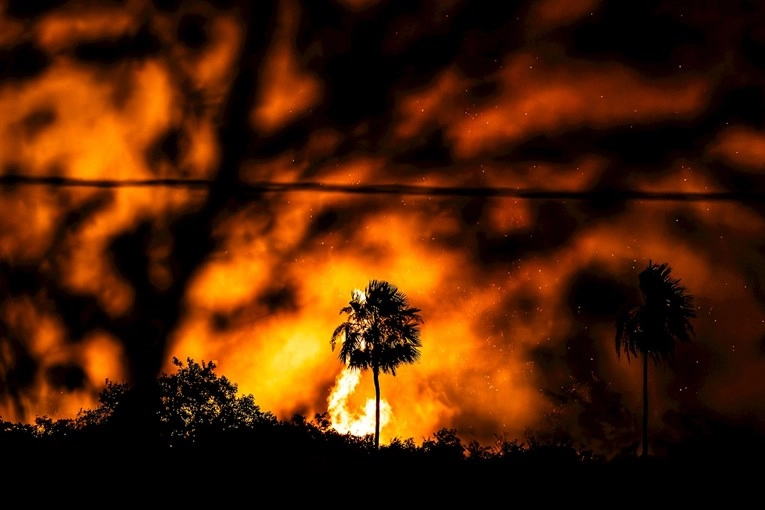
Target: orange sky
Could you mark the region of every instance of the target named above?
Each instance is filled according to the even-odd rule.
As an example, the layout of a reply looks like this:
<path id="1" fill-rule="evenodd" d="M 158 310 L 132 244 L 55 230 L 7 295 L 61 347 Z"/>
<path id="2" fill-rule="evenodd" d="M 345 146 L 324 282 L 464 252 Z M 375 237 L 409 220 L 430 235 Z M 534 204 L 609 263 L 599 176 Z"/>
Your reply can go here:
<path id="1" fill-rule="evenodd" d="M 464 2 L 417 2 L 406 8 L 382 1 L 346 1 L 321 5 L 290 0 L 273 3 L 263 34 L 257 45 L 246 45 L 247 11 L 233 3 L 128 1 L 85 11 L 74 1 L 40 12 L 19 2 L 1 2 L 0 173 L 80 179 L 216 179 L 236 152 L 234 198 L 214 210 L 206 188 L 176 186 L 105 188 L 0 184 L 0 287 L 5 295 L 0 305 L 0 417 L 27 421 L 38 415 L 70 417 L 93 404 L 106 379 L 129 380 L 136 355 L 122 325 L 163 320 L 159 367 L 172 372 L 172 356 L 217 362 L 218 370 L 280 418 L 324 412 L 342 366 L 328 341 L 353 290 L 377 278 L 397 285 L 423 315 L 421 361 L 381 380 L 382 394 L 391 411 L 381 441 L 399 437 L 420 440 L 443 426 L 485 443 L 554 425 L 608 451 L 635 440 L 640 408 L 640 365 L 615 357 L 613 323 L 619 306 L 637 298 L 637 275 L 649 261 L 667 262 L 697 300 L 696 342 L 681 347 L 679 367 L 651 372 L 652 423 L 661 435 L 665 413 L 675 410 L 734 421 L 750 416 L 765 419 L 764 218 L 762 205 L 736 201 L 642 201 L 540 200 L 477 196 L 408 196 L 311 191 L 242 193 L 243 187 L 264 182 L 413 185 L 583 191 L 617 189 L 677 192 L 762 191 L 765 147 L 765 68 L 756 50 L 765 48 L 765 37 L 750 14 L 731 6 L 694 9 L 666 1 L 645 12 L 613 2 L 547 0 L 496 12 Z M 241 147 L 222 135 L 234 84 L 246 71 L 254 74 L 243 119 L 247 135 Z M 374 392 L 370 374 L 364 374 L 345 406 L 358 414 Z M 180 219 L 196 214 L 211 221 L 181 232 Z M 211 241 L 197 258 L 186 259 L 186 249 Z M 654 39 L 633 41 L 632 21 Z M 189 272 L 178 271 L 184 260 L 194 260 Z M 174 315 L 156 312 L 154 299 Z"/>

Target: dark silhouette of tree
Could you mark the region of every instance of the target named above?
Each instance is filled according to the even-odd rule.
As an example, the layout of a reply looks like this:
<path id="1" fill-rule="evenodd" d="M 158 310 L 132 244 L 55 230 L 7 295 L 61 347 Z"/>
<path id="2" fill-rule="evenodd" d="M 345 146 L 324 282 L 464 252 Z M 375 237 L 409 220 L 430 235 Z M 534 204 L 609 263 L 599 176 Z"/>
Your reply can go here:
<path id="1" fill-rule="evenodd" d="M 466 449 L 457 433 L 457 430 L 452 428 L 442 428 L 437 431 L 423 441 L 422 448 L 434 461 L 443 462 L 456 462 L 465 460 Z"/>
<path id="2" fill-rule="evenodd" d="M 190 358 L 186 367 L 178 358 L 173 358 L 173 364 L 179 368 L 175 374 L 163 374 L 159 379 L 159 383 L 163 414 L 160 418 L 160 422 L 167 425 L 171 434 L 171 445 L 177 441 L 194 441 L 199 437 L 215 432 L 224 432 L 236 428 L 250 428 L 266 416 L 255 403 L 252 395 L 239 396 L 237 386 L 224 376 L 219 376 L 214 372 L 216 365 L 212 362 L 198 364 Z"/>
<path id="3" fill-rule="evenodd" d="M 215 373 L 216 365 L 212 362 L 196 362 L 188 357 L 186 365 L 174 356 L 173 363 L 177 371 L 171 374 L 164 373 L 157 379 L 161 405 L 157 411 L 162 443 L 169 446 L 189 445 L 198 443 L 232 431 L 252 430 L 259 424 L 275 424 L 276 418 L 269 412 L 261 411 L 251 394 L 239 395 L 237 385 L 224 376 Z M 99 395 L 99 405 L 96 409 L 84 411 L 79 414 L 77 421 L 79 427 L 107 425 L 121 408 L 121 402 L 128 397 L 130 388 L 127 384 L 107 381 L 106 387 Z"/>
<path id="4" fill-rule="evenodd" d="M 340 314 L 347 313 L 349 318 L 337 327 L 332 334 L 331 345 L 334 351 L 338 338 L 343 338 L 338 358 L 351 369 L 372 370 L 376 396 L 374 448 L 379 448 L 380 409 L 380 394 L 379 375 L 381 371 L 395 376 L 397 367 L 403 363 L 413 363 L 420 358 L 420 326 L 423 322 L 418 308 L 410 307 L 407 297 L 395 286 L 385 281 L 371 280 L 364 291 L 353 291 L 349 305 L 341 309 Z"/>
<path id="5" fill-rule="evenodd" d="M 647 266 L 639 275 L 639 286 L 643 296 L 643 305 L 630 306 L 621 311 L 617 319 L 615 342 L 617 357 L 624 351 L 628 360 L 639 355 L 643 356 L 643 388 L 642 457 L 648 456 L 648 362 L 649 358 L 657 365 L 663 362 L 672 365 L 675 358 L 675 346 L 677 341 L 690 341 L 694 333 L 690 320 L 696 316 L 693 304 L 693 298 L 680 283 L 680 279 L 671 278 L 671 268 L 667 263 L 653 264 L 650 260 Z"/>

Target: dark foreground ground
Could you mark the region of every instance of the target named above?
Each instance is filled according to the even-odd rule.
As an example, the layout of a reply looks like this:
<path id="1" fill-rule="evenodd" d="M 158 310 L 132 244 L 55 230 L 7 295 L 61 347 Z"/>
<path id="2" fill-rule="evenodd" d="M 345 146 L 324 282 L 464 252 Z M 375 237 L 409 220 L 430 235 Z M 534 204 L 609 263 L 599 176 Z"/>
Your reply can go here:
<path id="1" fill-rule="evenodd" d="M 3 451 L 0 481 L 7 501 L 16 502 L 10 508 L 76 505 L 87 508 L 153 508 L 157 505 L 174 508 L 353 508 L 408 508 L 422 505 L 447 508 L 526 508 L 567 504 L 601 508 L 611 507 L 644 508 L 672 505 L 733 508 L 760 508 L 765 494 L 763 458 L 729 455 L 676 458 L 648 458 L 626 457 L 605 462 L 579 463 L 560 459 L 477 461 L 370 453 L 364 456 L 332 451 L 303 453 L 284 448 L 257 448 L 229 446 L 224 448 L 150 449 L 135 447 L 31 449 Z"/>

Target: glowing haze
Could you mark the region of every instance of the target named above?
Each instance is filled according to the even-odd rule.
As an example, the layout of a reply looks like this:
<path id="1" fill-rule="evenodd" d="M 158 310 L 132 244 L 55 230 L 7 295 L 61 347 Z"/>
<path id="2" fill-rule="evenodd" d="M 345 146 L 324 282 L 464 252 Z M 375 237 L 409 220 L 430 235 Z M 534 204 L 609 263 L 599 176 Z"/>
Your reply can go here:
<path id="1" fill-rule="evenodd" d="M 364 435 L 374 430 L 374 390 L 370 373 L 346 371 L 328 342 L 352 293 L 372 279 L 388 280 L 402 290 L 423 315 L 421 360 L 381 379 L 383 444 L 395 437 L 421 439 L 445 426 L 485 443 L 535 430 L 562 428 L 593 447 L 612 451 L 638 439 L 641 367 L 616 358 L 613 323 L 619 307 L 638 298 L 637 275 L 649 261 L 667 262 L 697 300 L 696 342 L 679 347 L 677 368 L 651 371 L 652 425 L 658 436 L 679 437 L 686 431 L 677 413 L 733 422 L 765 419 L 765 263 L 763 205 L 735 199 L 738 192 L 763 192 L 765 143 L 765 33 L 743 7 L 660 1 L 640 9 L 614 2 L 549 0 L 490 7 L 462 1 L 420 2 L 348 1 L 322 4 L 289 0 L 272 3 L 266 39 L 254 51 L 245 44 L 248 10 L 235 2 L 154 2 L 132 0 L 86 9 L 76 2 L 56 2 L 47 10 L 15 1 L 0 2 L 0 51 L 4 54 L 0 95 L 0 170 L 3 174 L 80 179 L 215 179 L 235 142 L 220 138 L 232 87 L 241 73 L 253 71 L 250 134 L 237 165 L 231 203 L 209 214 L 210 189 L 192 186 L 97 188 L 3 183 L 0 187 L 0 391 L 0 417 L 28 421 L 39 415 L 70 417 L 93 404 L 106 379 L 130 379 L 138 355 L 120 325 L 139 320 L 181 286 L 172 317 L 152 316 L 148 323 L 168 321 L 158 344 L 161 371 L 173 371 L 172 356 L 217 362 L 218 370 L 280 418 L 327 412 L 338 431 Z M 310 182 L 341 185 L 394 184 L 455 187 L 457 195 L 353 194 L 314 190 L 246 193 L 247 185 Z M 618 191 L 735 193 L 729 201 L 619 200 Z M 469 193 L 471 187 L 574 192 L 613 191 L 614 195 L 535 199 Z M 179 280 L 186 247 L 211 246 Z M 212 219 L 179 236 L 179 221 L 198 212 Z"/>

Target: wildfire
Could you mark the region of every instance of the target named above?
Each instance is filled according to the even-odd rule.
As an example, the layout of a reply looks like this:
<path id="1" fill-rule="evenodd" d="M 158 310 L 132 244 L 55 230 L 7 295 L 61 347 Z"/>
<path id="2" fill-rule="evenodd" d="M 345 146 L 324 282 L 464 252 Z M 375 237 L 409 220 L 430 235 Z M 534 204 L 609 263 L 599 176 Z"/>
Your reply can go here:
<path id="1" fill-rule="evenodd" d="M 361 436 L 374 434 L 375 426 L 375 398 L 368 398 L 361 409 L 355 412 L 349 408 L 350 398 L 360 381 L 361 371 L 344 367 L 335 380 L 335 384 L 327 400 L 328 404 L 328 410 L 333 428 L 340 433 Z M 381 429 L 389 422 L 392 416 L 391 406 L 385 400 L 381 399 L 380 404 L 380 425 Z"/>
<path id="2" fill-rule="evenodd" d="M 584 192 L 613 189 L 659 192 L 731 191 L 744 183 L 756 192 L 765 172 L 765 131 L 751 125 L 730 92 L 760 89 L 755 71 L 725 74 L 729 62 L 754 62 L 721 49 L 730 32 L 710 30 L 708 42 L 666 49 L 666 62 L 651 70 L 608 47 L 588 58 L 597 37 L 569 54 L 570 35 L 598 25 L 598 0 L 542 0 L 510 19 L 469 27 L 475 11 L 464 2 L 416 2 L 404 13 L 376 0 L 341 0 L 324 18 L 309 1 L 280 1 L 260 48 L 240 67 L 248 30 L 233 2 L 163 2 L 111 2 L 94 10 L 89 2 L 55 2 L 34 20 L 12 16 L 24 2 L 0 2 L 0 91 L 0 172 L 33 178 L 91 180 L 212 179 L 236 141 L 246 142 L 235 180 L 257 189 L 258 182 L 454 188 L 458 195 L 342 193 L 316 189 L 234 195 L 211 221 L 190 234 L 182 219 L 206 210 L 208 190 L 196 185 L 98 187 L 0 184 L 0 418 L 29 421 L 40 415 L 64 419 L 94 405 L 105 380 L 121 381 L 129 377 L 135 339 L 123 324 L 143 324 L 143 311 L 176 295 L 178 307 L 168 306 L 164 372 L 175 372 L 171 359 L 219 360 L 219 371 L 281 419 L 327 410 L 335 431 L 361 436 L 375 432 L 375 397 L 371 373 L 342 368 L 328 343 L 352 288 L 371 277 L 396 282 L 424 314 L 421 361 L 382 381 L 381 437 L 423 438 L 445 426 L 490 445 L 499 433 L 520 437 L 568 406 L 565 428 L 600 438 L 641 407 L 641 366 L 618 363 L 613 346 L 614 310 L 634 292 L 637 274 L 649 258 L 669 262 L 698 300 L 698 340 L 686 367 L 697 390 L 665 394 L 681 373 L 654 371 L 656 429 L 663 425 L 662 413 L 680 402 L 735 414 L 765 402 L 765 374 L 763 236 L 765 220 L 761 206 L 733 201 L 590 201 L 481 196 L 473 187 Z M 253 140 L 219 138 L 232 83 L 239 72 L 251 73 Z M 603 385 L 599 409 L 561 393 L 568 383 Z M 675 18 L 694 32 L 718 24 L 717 6 Z M 498 32 L 432 46 L 434 55 L 418 62 L 433 41 L 491 27 Z M 758 35 L 745 15 L 734 33 Z M 189 247 L 199 251 L 196 266 L 185 268 Z M 504 43 L 506 26 L 519 31 L 513 44 Z M 677 73 L 658 72 L 676 58 Z M 357 288 L 351 298 L 362 303 L 367 297 Z"/>

